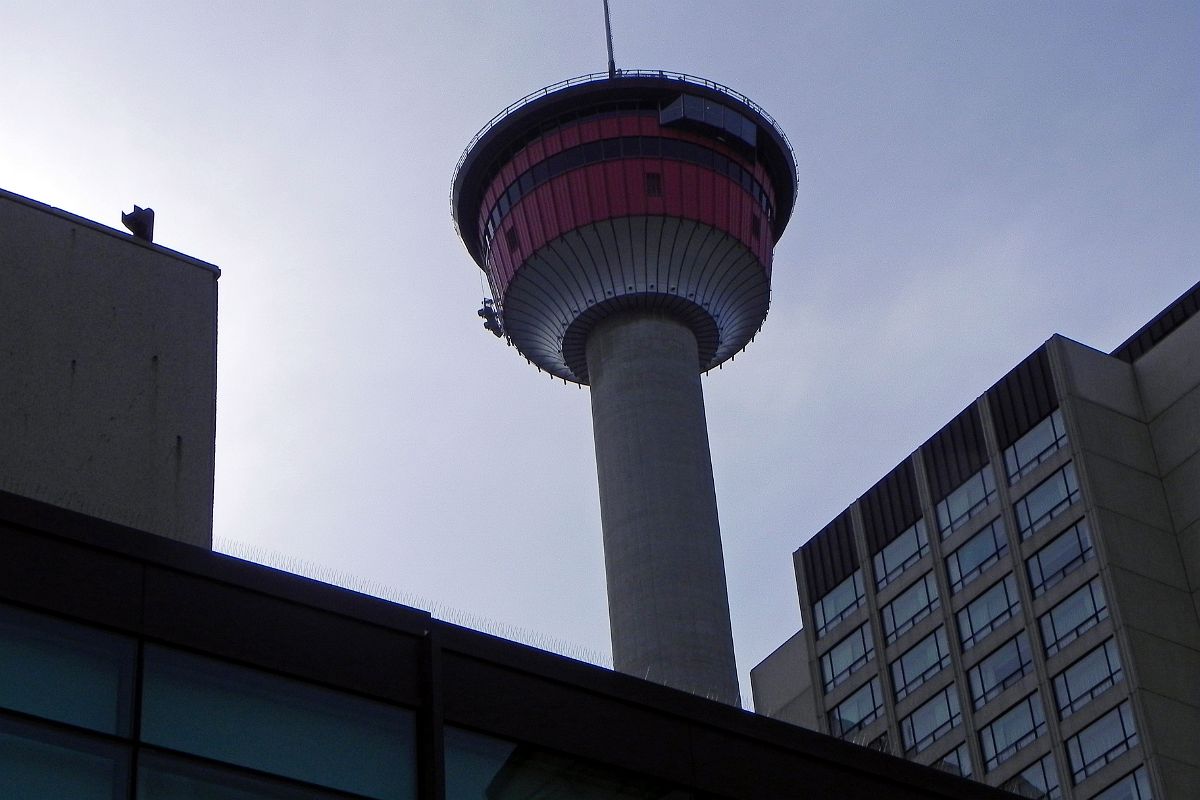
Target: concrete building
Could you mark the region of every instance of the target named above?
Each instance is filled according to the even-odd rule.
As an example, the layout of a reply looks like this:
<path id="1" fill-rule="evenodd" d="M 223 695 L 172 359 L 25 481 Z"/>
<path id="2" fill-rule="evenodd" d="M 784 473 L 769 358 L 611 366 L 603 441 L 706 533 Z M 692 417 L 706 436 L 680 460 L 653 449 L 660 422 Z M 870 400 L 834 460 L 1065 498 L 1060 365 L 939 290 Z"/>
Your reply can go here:
<path id="1" fill-rule="evenodd" d="M 0 489 L 201 546 L 211 546 L 215 431 L 217 268 L 209 264 L 0 189 Z"/>
<path id="2" fill-rule="evenodd" d="M 1200 285 L 1196 286 L 1109 355 L 1060 336 L 1051 338 L 796 551 L 794 558 L 803 628 L 751 672 L 756 708 L 763 713 L 1009 789 L 1030 798 L 1200 798 L 1200 354 Z"/>
<path id="3" fill-rule="evenodd" d="M 564 381 L 590 385 L 614 663 L 618 670 L 735 705 L 740 704 L 721 542 L 700 374 L 729 360 L 755 336 L 768 312 L 773 246 L 788 223 L 796 192 L 795 165 L 789 142 L 772 118 L 746 97 L 710 81 L 674 73 L 613 71 L 561 82 L 522 99 L 496 117 L 469 145 L 455 174 L 452 202 L 455 223 L 472 258 L 488 276 L 492 294 L 481 311 L 489 327 L 539 368 Z"/>

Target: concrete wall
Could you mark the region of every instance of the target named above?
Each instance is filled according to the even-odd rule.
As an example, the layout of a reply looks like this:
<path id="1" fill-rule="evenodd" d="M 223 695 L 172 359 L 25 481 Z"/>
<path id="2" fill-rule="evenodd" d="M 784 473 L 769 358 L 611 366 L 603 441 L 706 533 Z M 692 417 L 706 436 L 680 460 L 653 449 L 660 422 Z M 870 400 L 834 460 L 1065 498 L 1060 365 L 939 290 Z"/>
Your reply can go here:
<path id="1" fill-rule="evenodd" d="M 806 633 L 801 629 L 753 669 L 750 674 L 755 712 L 767 716 L 814 730 L 820 730 L 813 687 L 810 678 L 809 652 Z"/>
<path id="2" fill-rule="evenodd" d="M 1200 797 L 1200 668 L 1200 616 L 1197 612 L 1198 576 L 1195 541 L 1200 523 L 1200 344 L 1200 318 L 1193 318 L 1133 365 L 1057 336 L 1054 344 L 1064 375 L 1080 472 L 1104 568 L 1104 576 L 1116 628 L 1132 663 L 1127 664 L 1144 744 L 1168 798 Z"/>
<path id="3" fill-rule="evenodd" d="M 217 268 L 16 195 L 0 191 L 0 489 L 198 545 L 211 546 L 215 426 Z"/>

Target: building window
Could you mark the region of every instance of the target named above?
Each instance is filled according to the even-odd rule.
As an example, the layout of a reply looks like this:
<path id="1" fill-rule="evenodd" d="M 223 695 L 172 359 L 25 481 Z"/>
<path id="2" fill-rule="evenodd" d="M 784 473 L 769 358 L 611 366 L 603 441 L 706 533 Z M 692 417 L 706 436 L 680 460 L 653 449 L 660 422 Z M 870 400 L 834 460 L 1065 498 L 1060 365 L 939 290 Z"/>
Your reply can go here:
<path id="1" fill-rule="evenodd" d="M 881 608 L 886 643 L 891 644 L 901 635 L 927 616 L 940 605 L 933 573 L 929 572 Z"/>
<path id="2" fill-rule="evenodd" d="M 1062 792 L 1056 764 L 1053 754 L 1047 754 L 1024 770 L 1006 782 L 1001 788 L 1019 796 L 1036 800 L 1056 800 L 1062 797 Z"/>
<path id="3" fill-rule="evenodd" d="M 1138 737 L 1130 704 L 1127 700 L 1067 740 L 1067 750 L 1073 775 L 1073 780 L 1077 784 L 1138 744 Z"/>
<path id="4" fill-rule="evenodd" d="M 1079 488 L 1073 463 L 1068 463 L 1016 502 L 1015 509 L 1018 521 L 1020 535 L 1023 541 L 1079 500 Z"/>
<path id="5" fill-rule="evenodd" d="M 507 246 L 510 251 L 515 251 L 519 249 L 520 243 L 520 238 L 515 226 L 509 226 L 505 231 L 505 238 Z"/>
<path id="6" fill-rule="evenodd" d="M 944 499 L 938 503 L 936 508 L 939 530 L 943 538 L 964 525 L 996 498 L 996 485 L 990 466 L 985 465 L 979 472 L 969 478 Z"/>
<path id="7" fill-rule="evenodd" d="M 830 711 L 828 717 L 831 735 L 845 738 L 867 726 L 878 718 L 882 712 L 883 702 L 879 679 L 875 677 L 861 687 Z"/>
<path id="8" fill-rule="evenodd" d="M 129 734 L 136 641 L 80 625 L 6 606 L 0 606 L 0 707 L 110 734 L 125 735 Z"/>
<path id="9" fill-rule="evenodd" d="M 814 614 L 818 638 L 822 637 L 842 620 L 859 608 L 865 600 L 865 593 L 861 569 L 859 569 L 814 604 Z"/>
<path id="10" fill-rule="evenodd" d="M 662 177 L 660 172 L 647 172 L 644 177 L 645 191 L 646 195 L 650 197 L 663 197 Z"/>
<path id="11" fill-rule="evenodd" d="M 945 559 L 949 579 L 952 592 L 957 592 L 980 575 L 1008 552 L 1008 543 L 1002 519 L 997 518 L 965 542 Z"/>
<path id="12" fill-rule="evenodd" d="M 1046 657 L 1051 657 L 1075 640 L 1080 635 L 1109 616 L 1104 592 L 1098 577 L 1067 597 L 1039 619 Z"/>
<path id="13" fill-rule="evenodd" d="M 868 623 L 864 623 L 851 634 L 836 644 L 821 656 L 821 666 L 824 688 L 827 692 L 846 681 L 853 673 L 870 661 L 874 654 L 874 647 Z"/>
<path id="14" fill-rule="evenodd" d="M 1028 637 L 1022 632 L 1002 645 L 969 670 L 968 675 L 971 695 L 974 708 L 979 709 L 1032 671 L 1033 663 Z"/>
<path id="15" fill-rule="evenodd" d="M 962 718 L 960 706 L 955 686 L 951 684 L 899 721 L 906 754 L 912 755 L 924 750 L 961 723 Z"/>
<path id="16" fill-rule="evenodd" d="M 1055 697 L 1060 717 L 1064 719 L 1082 708 L 1093 699 L 1123 679 L 1123 671 L 1115 639 L 1110 639 L 1101 646 L 1091 651 L 1054 678 Z"/>
<path id="17" fill-rule="evenodd" d="M 939 627 L 890 664 L 896 701 L 902 700 L 951 663 L 947 639 L 944 627 Z"/>
<path id="18" fill-rule="evenodd" d="M 992 722 L 980 730 L 979 737 L 986 771 L 990 771 L 1009 759 L 1044 733 L 1046 728 L 1044 713 L 1036 691 L 1018 703 Z"/>
<path id="19" fill-rule="evenodd" d="M 1005 450 L 1004 455 L 1006 470 L 1010 485 L 1029 473 L 1067 443 L 1067 434 L 1061 410 L 1057 408 L 1052 414 L 1044 419 Z"/>
<path id="20" fill-rule="evenodd" d="M 761 217 L 756 213 L 751 213 L 751 235 L 752 239 L 758 239 L 760 234 L 761 226 Z"/>
<path id="21" fill-rule="evenodd" d="M 1089 560 L 1094 557 L 1094 549 L 1086 519 L 1081 519 L 1043 547 L 1027 560 L 1026 564 L 1029 581 L 1034 597 L 1039 597 Z"/>
<path id="22" fill-rule="evenodd" d="M 899 535 L 874 556 L 874 573 L 876 577 L 877 588 L 881 589 L 898 578 L 906 568 L 914 564 L 929 552 L 929 544 L 923 520 L 918 520 L 915 524 Z"/>
<path id="23" fill-rule="evenodd" d="M 145 649 L 141 733 L 143 741 L 170 749 L 344 791 L 374 797 L 416 798 L 416 744 L 415 715 L 406 709 L 263 672 L 149 644 Z"/>
<path id="24" fill-rule="evenodd" d="M 967 650 L 975 646 L 996 628 L 1013 616 L 1019 608 L 1019 598 L 1014 577 L 1011 573 L 1002 580 L 995 584 L 957 613 L 957 621 L 962 649 Z"/>
<path id="25" fill-rule="evenodd" d="M 42 724 L 0 716 L 0 792 L 4 797 L 36 800 L 40 798 L 69 798 L 73 800 L 109 800 L 128 796 L 129 748 L 122 743 Z"/>
<path id="26" fill-rule="evenodd" d="M 1144 766 L 1139 766 L 1136 770 L 1128 774 L 1096 795 L 1092 800 L 1152 800 L 1152 793 L 1147 772 Z"/>
<path id="27" fill-rule="evenodd" d="M 968 749 L 965 742 L 943 756 L 931 765 L 938 769 L 967 778 L 971 777 L 973 773 Z"/>

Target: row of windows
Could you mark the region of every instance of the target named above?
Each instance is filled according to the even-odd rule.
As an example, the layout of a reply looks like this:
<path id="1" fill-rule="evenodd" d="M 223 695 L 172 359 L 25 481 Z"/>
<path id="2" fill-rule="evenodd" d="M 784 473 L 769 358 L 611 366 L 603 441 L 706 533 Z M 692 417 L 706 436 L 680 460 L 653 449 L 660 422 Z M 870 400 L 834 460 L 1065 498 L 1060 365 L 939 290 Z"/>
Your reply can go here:
<path id="1" fill-rule="evenodd" d="M 774 211 L 768 192 L 748 171 L 735 161 L 702 145 L 677 139 L 647 136 L 626 136 L 593 141 L 562 150 L 540 161 L 516 177 L 507 187 L 490 209 L 484 233 L 484 247 L 490 244 L 503 219 L 521 199 L 551 179 L 575 169 L 609 160 L 644 158 L 675 160 L 704 167 L 728 178 L 752 196 L 768 219 L 773 219 Z"/>
<path id="2" fill-rule="evenodd" d="M 1098 771 L 1121 755 L 1137 745 L 1139 740 L 1130 703 L 1126 700 L 1067 740 L 1066 745 L 1074 782 L 1078 783 Z"/>
<path id="3" fill-rule="evenodd" d="M 961 723 L 962 717 L 958 696 L 955 686 L 951 684 L 915 709 L 900 721 L 901 733 L 906 754 L 913 755 L 924 750 Z"/>
<path id="4" fill-rule="evenodd" d="M 1100 579 L 1095 578 L 1038 618 L 1046 656 L 1050 657 L 1107 616 L 1107 605 Z M 1020 603 L 1015 576 L 1011 572 L 955 614 L 960 646 L 964 652 L 970 650 L 1018 613 Z M 1028 639 L 1023 634 L 1008 641 L 974 667 L 969 674 L 974 705 L 977 709 L 1028 673 L 1032 665 Z M 896 701 L 904 698 L 950 662 L 945 630 L 940 627 L 902 654 L 891 666 Z M 890 644 L 940 606 L 932 573 L 928 573 L 880 609 L 886 643 Z M 820 656 L 823 686 L 826 693 L 843 683 L 875 656 L 875 649 L 868 622 L 864 623 Z M 1083 563 L 1085 542 L 1090 547 L 1086 524 L 1081 520 L 1031 557 L 1027 566 L 1035 595 L 1047 589 L 1046 571 L 1060 579 L 1064 572 L 1063 562 Z M 845 603 L 845 614 L 861 605 L 861 598 L 852 603 Z M 852 579 L 843 584 L 849 591 L 857 585 Z"/>
<path id="5" fill-rule="evenodd" d="M 1062 796 L 1062 792 L 1056 763 L 1053 754 L 1047 754 L 1007 781 L 1001 788 L 1018 795 L 1033 800 L 1056 800 Z"/>
<path id="6" fill-rule="evenodd" d="M 1074 464 L 1069 462 L 1030 490 L 1014 504 L 1021 540 L 1027 539 L 1078 502 L 1080 491 Z M 958 592 L 1008 553 L 1009 547 L 1002 518 L 997 518 L 970 537 L 944 558 L 951 591 Z M 991 470 L 987 465 L 938 503 L 936 511 L 939 531 L 944 538 L 987 508 L 998 496 Z M 1030 582 L 1036 597 L 1093 555 L 1092 543 L 1085 526 L 1074 532 L 1074 539 L 1058 537 L 1053 548 L 1047 546 L 1029 563 Z M 877 591 L 884 589 L 931 551 L 923 519 L 917 521 L 872 557 Z M 1006 451 L 1016 479 L 1064 445 L 1066 440 L 1060 411 L 1055 411 Z M 861 573 L 857 571 L 818 602 L 817 638 L 864 602 Z"/>
<path id="7" fill-rule="evenodd" d="M 141 800 L 220 797 L 241 800 L 332 800 L 349 796 L 406 800 L 417 797 L 416 714 L 405 708 L 147 642 L 139 659 L 137 640 L 0 604 L 0 797 L 27 800 L 114 800 L 135 794 Z M 553 786 L 555 796 L 617 800 L 674 795 L 673 788 L 643 776 L 446 725 L 444 731 L 445 797 L 480 800 L 522 787 Z"/>

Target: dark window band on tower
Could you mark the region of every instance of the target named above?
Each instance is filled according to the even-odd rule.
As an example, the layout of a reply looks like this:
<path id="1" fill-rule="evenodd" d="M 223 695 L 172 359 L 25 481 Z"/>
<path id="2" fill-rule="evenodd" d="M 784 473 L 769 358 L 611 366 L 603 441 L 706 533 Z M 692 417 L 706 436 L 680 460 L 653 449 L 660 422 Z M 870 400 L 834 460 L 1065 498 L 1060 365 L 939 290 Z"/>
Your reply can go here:
<path id="1" fill-rule="evenodd" d="M 594 141 L 562 150 L 533 165 L 507 185 L 490 210 L 483 231 L 484 246 L 490 243 L 504 218 L 521 199 L 546 182 L 571 170 L 609 160 L 636 158 L 657 158 L 675 160 L 704 167 L 728 178 L 751 195 L 768 220 L 774 219 L 774 207 L 768 190 L 742 165 L 732 158 L 696 143 L 665 137 L 629 136 Z"/>

